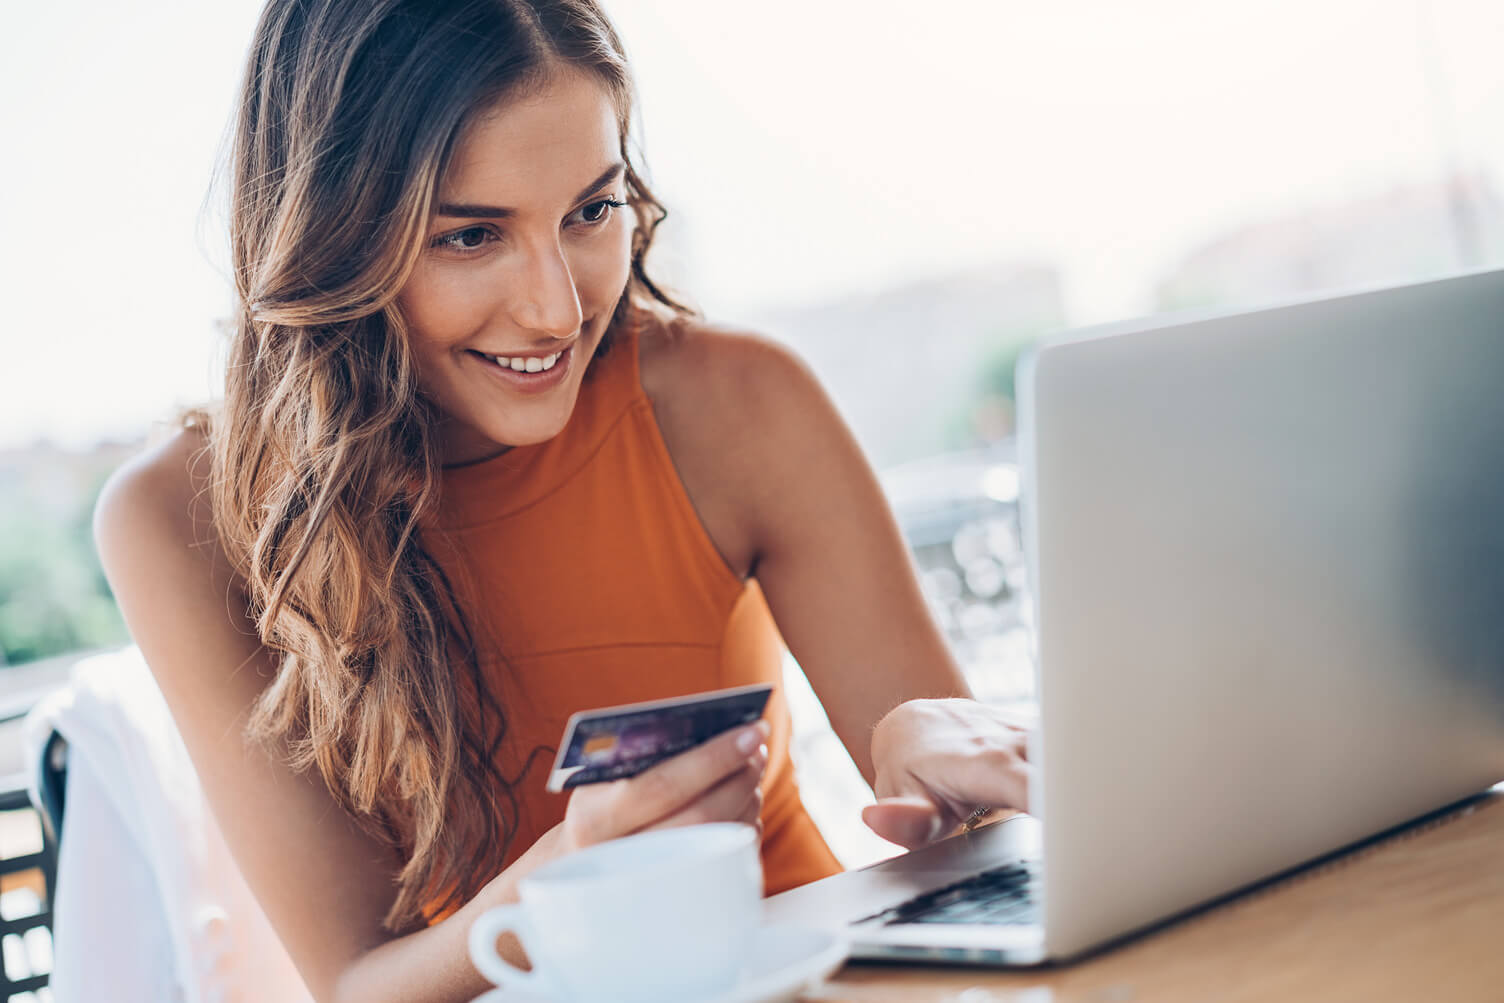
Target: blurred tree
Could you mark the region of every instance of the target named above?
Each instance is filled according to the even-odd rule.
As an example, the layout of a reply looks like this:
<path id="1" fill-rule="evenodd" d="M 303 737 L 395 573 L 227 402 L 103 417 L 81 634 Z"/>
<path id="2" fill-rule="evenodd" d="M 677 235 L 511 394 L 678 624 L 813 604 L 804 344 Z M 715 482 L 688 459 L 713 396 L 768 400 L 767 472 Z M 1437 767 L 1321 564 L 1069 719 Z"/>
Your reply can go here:
<path id="1" fill-rule="evenodd" d="M 977 369 L 973 383 L 973 392 L 953 414 L 947 425 L 947 439 L 951 448 L 958 449 L 985 447 L 1012 437 L 1015 432 L 1016 387 L 1015 374 L 1017 363 L 1045 331 L 1041 330 L 999 333 L 992 347 Z"/>
<path id="2" fill-rule="evenodd" d="M 0 500 L 0 664 L 16 664 L 78 650 L 124 643 L 128 637 L 93 549 L 90 515 L 108 471 L 90 470 L 83 481 L 87 489 L 63 494 L 30 490 L 25 480 Z"/>

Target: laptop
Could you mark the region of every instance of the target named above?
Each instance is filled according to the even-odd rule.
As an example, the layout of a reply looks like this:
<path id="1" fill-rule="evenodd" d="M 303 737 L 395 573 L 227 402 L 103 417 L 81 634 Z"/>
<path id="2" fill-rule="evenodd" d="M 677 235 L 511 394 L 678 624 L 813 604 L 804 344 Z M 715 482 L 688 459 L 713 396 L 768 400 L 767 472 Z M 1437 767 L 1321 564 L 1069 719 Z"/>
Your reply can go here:
<path id="1" fill-rule="evenodd" d="M 1089 329 L 1040 344 L 1018 369 L 1023 528 L 1035 609 L 1040 725 L 1029 752 L 1038 769 L 1034 816 L 1017 817 L 767 899 L 768 920 L 843 929 L 855 958 L 1018 965 L 1069 959 L 1469 797 L 1504 779 L 1504 270 L 1482 272 L 1227 315 L 1171 316 Z"/>

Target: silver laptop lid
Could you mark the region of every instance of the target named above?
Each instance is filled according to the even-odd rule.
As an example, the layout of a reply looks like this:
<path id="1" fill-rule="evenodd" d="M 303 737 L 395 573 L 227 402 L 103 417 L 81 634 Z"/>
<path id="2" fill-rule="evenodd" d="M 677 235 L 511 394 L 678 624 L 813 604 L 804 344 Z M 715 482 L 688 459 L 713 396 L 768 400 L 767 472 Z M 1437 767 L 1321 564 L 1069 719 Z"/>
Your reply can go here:
<path id="1" fill-rule="evenodd" d="M 1504 272 L 1496 271 L 1229 316 L 1152 320 L 1095 329 L 1041 345 L 1019 370 L 1024 527 L 1037 606 L 1041 704 L 1039 813 L 1044 822 L 1046 950 L 1065 957 L 1482 789 L 1504 777 Z"/>

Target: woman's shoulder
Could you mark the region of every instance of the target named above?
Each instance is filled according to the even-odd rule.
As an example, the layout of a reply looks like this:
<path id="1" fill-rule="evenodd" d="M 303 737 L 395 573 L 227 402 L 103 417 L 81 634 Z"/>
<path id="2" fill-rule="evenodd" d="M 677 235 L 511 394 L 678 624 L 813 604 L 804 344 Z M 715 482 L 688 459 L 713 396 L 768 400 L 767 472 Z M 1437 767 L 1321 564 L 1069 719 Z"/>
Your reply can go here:
<path id="1" fill-rule="evenodd" d="M 831 478 L 849 469 L 857 448 L 841 417 L 809 367 L 792 350 L 761 334 L 686 317 L 644 331 L 639 353 L 643 384 L 664 442 L 693 504 L 730 567 L 747 574 L 791 519 L 784 510 L 795 497 L 819 499 L 832 491 Z"/>
<path id="2" fill-rule="evenodd" d="M 94 509 L 95 541 L 106 566 L 124 561 L 155 563 L 152 556 L 160 551 L 190 547 L 194 552 L 213 549 L 194 545 L 214 539 L 209 531 L 209 457 L 207 436 L 200 427 L 181 428 L 132 457 L 108 478 Z"/>
<path id="3" fill-rule="evenodd" d="M 764 334 L 740 327 L 710 322 L 698 317 L 649 315 L 643 326 L 639 351 L 642 386 L 661 422 L 678 418 L 697 424 L 733 425 L 747 431 L 750 422 L 761 428 L 797 423 L 812 410 L 823 413 L 827 405 L 816 377 L 795 351 Z"/>

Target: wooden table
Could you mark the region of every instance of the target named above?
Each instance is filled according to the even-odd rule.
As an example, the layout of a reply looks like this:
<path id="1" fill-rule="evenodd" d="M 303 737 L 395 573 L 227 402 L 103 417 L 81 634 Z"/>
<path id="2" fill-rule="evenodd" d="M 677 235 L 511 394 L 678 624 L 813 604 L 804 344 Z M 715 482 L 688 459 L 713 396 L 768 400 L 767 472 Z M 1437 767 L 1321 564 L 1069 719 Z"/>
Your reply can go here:
<path id="1" fill-rule="evenodd" d="M 1498 789 L 1466 806 L 1071 965 L 1026 971 L 848 964 L 808 1001 L 943 1001 L 947 1003 L 1205 1003 L 1209 1001 L 1446 1001 L 1504 1001 L 1504 793 Z"/>

